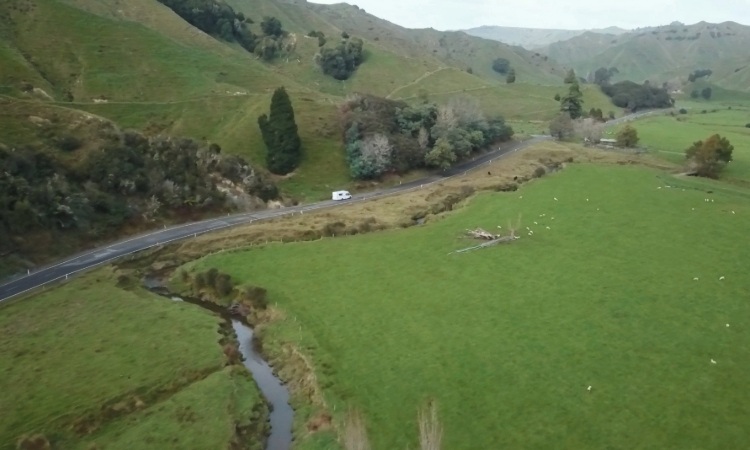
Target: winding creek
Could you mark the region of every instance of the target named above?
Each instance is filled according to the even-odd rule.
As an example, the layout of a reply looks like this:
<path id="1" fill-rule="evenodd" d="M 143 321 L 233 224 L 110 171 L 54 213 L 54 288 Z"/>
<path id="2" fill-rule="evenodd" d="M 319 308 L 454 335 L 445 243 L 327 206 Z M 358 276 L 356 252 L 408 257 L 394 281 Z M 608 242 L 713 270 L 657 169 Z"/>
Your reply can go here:
<path id="1" fill-rule="evenodd" d="M 280 379 L 275 376 L 271 367 L 268 363 L 256 349 L 253 329 L 238 318 L 232 316 L 224 309 L 217 305 L 211 304 L 194 299 L 189 299 L 170 293 L 155 280 L 146 280 L 145 286 L 153 292 L 177 302 L 184 302 L 193 304 L 219 314 L 231 323 L 239 345 L 239 350 L 243 357 L 243 364 L 248 369 L 269 406 L 270 412 L 270 424 L 271 428 L 265 448 L 267 450 L 290 450 L 292 443 L 293 410 L 289 403 L 289 394 L 287 388 Z"/>

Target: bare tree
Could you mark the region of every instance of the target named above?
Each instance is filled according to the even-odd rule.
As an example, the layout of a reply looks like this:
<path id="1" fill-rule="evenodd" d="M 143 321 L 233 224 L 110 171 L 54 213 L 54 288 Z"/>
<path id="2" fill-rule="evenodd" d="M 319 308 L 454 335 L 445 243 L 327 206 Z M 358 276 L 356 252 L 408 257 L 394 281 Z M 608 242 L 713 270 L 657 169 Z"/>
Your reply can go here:
<path id="1" fill-rule="evenodd" d="M 425 127 L 421 127 L 419 131 L 418 140 L 419 145 L 421 149 L 425 151 L 428 150 L 429 144 L 430 135 L 428 131 Z"/>
<path id="2" fill-rule="evenodd" d="M 355 409 L 349 411 L 345 419 L 343 438 L 343 445 L 346 450 L 370 450 L 370 445 L 365 424 L 364 419 L 359 411 Z"/>
<path id="3" fill-rule="evenodd" d="M 604 128 L 604 124 L 591 118 L 585 118 L 587 119 L 582 119 L 575 122 L 575 127 L 576 133 L 582 137 L 585 142 L 598 143 L 602 137 Z"/>
<path id="4" fill-rule="evenodd" d="M 443 432 L 441 424 L 438 417 L 437 405 L 435 401 L 431 400 L 418 412 L 419 434 L 420 446 L 421 450 L 440 450 L 442 441 L 442 436 Z"/>
<path id="5" fill-rule="evenodd" d="M 377 176 L 387 169 L 391 162 L 391 157 L 393 148 L 389 141 L 387 136 L 377 133 L 366 137 L 362 142 L 361 149 L 362 161 L 369 166 Z"/>
<path id="6" fill-rule="evenodd" d="M 571 137 L 574 133 L 574 125 L 572 120 L 570 116 L 567 112 L 562 112 L 554 119 L 550 123 L 549 127 L 551 135 L 557 139 L 565 139 Z"/>
<path id="7" fill-rule="evenodd" d="M 462 124 L 481 122 L 485 120 L 480 103 L 475 97 L 465 95 L 451 97 L 449 100 L 447 106 L 451 108 L 459 123 Z"/>
<path id="8" fill-rule="evenodd" d="M 454 110 L 451 106 L 447 105 L 440 105 L 437 112 L 436 127 L 448 130 L 454 128 L 459 125 L 459 118 Z"/>

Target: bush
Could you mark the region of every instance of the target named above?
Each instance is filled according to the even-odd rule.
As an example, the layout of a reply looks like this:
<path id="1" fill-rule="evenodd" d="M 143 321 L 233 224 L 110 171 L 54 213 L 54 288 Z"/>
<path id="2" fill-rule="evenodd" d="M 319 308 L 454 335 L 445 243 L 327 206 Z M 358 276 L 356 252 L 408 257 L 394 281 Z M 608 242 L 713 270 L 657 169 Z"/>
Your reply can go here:
<path id="1" fill-rule="evenodd" d="M 535 178 L 539 178 L 543 177 L 546 173 L 546 169 L 542 166 L 539 166 L 534 170 L 533 175 Z"/>
<path id="2" fill-rule="evenodd" d="M 750 123 L 748 123 L 744 126 L 747 128 L 750 128 Z"/>
<path id="3" fill-rule="evenodd" d="M 232 280 L 230 275 L 222 273 L 217 275 L 216 282 L 216 291 L 220 296 L 225 297 L 231 294 L 234 288 Z"/>
<path id="4" fill-rule="evenodd" d="M 78 149 L 82 146 L 82 141 L 74 136 L 67 135 L 61 137 L 56 140 L 56 144 L 59 149 L 66 152 L 70 152 L 74 151 Z"/>
<path id="5" fill-rule="evenodd" d="M 261 287 L 252 286 L 248 286 L 243 289 L 242 294 L 242 299 L 253 307 L 259 309 L 266 309 L 268 305 L 267 296 L 267 290 Z"/>
<path id="6" fill-rule="evenodd" d="M 218 270 L 216 268 L 212 268 L 207 271 L 206 276 L 206 281 L 208 286 L 215 289 L 217 280 L 219 274 Z"/>
<path id="7" fill-rule="evenodd" d="M 504 58 L 498 58 L 493 61 L 492 67 L 495 72 L 502 74 L 507 74 L 510 68 L 510 61 Z"/>
<path id="8" fill-rule="evenodd" d="M 193 286 L 196 290 L 200 290 L 205 288 L 207 285 L 207 281 L 206 274 L 202 272 L 201 272 L 194 274 L 193 281 Z"/>
<path id="9" fill-rule="evenodd" d="M 317 56 L 317 61 L 325 74 L 329 75 L 338 80 L 345 80 L 351 77 L 358 67 L 364 61 L 363 42 L 361 39 L 353 39 L 349 40 L 344 40 L 334 48 L 322 48 L 320 52 Z"/>
<path id="10" fill-rule="evenodd" d="M 683 115 L 688 113 L 688 112 L 685 108 L 681 108 L 679 111 L 679 114 L 683 114 Z"/>
<path id="11" fill-rule="evenodd" d="M 37 434 L 32 436 L 24 435 L 18 440 L 16 448 L 19 450 L 51 450 L 52 447 L 49 441 L 45 436 L 41 434 Z"/>

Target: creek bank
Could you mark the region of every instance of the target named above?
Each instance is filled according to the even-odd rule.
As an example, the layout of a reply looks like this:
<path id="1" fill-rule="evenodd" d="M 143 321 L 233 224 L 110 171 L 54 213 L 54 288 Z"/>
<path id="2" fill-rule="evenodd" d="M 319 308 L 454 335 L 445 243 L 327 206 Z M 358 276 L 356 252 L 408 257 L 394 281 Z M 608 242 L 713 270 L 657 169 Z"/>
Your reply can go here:
<path id="1" fill-rule="evenodd" d="M 290 450 L 293 438 L 292 432 L 294 412 L 289 402 L 289 393 L 287 388 L 281 380 L 277 378 L 268 362 L 261 356 L 259 341 L 255 338 L 253 329 L 248 322 L 246 317 L 238 312 L 236 308 L 227 308 L 212 302 L 172 293 L 158 280 L 151 278 L 146 278 L 143 285 L 151 291 L 172 301 L 182 301 L 193 304 L 210 311 L 222 317 L 225 321 L 221 331 L 223 335 L 236 339 L 241 358 L 236 357 L 234 348 L 226 339 L 222 339 L 221 343 L 228 358 L 233 362 L 241 362 L 251 374 L 268 405 L 269 411 L 270 433 L 267 437 L 265 450 Z M 240 433 L 244 439 L 253 437 Z"/>

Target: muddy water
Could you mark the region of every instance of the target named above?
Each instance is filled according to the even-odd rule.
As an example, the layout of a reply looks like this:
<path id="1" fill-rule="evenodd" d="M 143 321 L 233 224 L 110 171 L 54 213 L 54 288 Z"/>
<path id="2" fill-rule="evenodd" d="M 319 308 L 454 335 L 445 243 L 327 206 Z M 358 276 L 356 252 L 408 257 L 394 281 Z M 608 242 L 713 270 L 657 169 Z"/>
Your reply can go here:
<path id="1" fill-rule="evenodd" d="M 267 362 L 254 350 L 253 341 L 253 330 L 237 320 L 232 320 L 232 325 L 235 331 L 239 345 L 239 349 L 244 358 L 244 365 L 252 374 L 262 393 L 271 407 L 270 418 L 271 432 L 265 450 L 287 450 L 291 448 L 292 436 L 293 411 L 289 403 L 289 394 L 287 389 L 275 375 Z"/>

